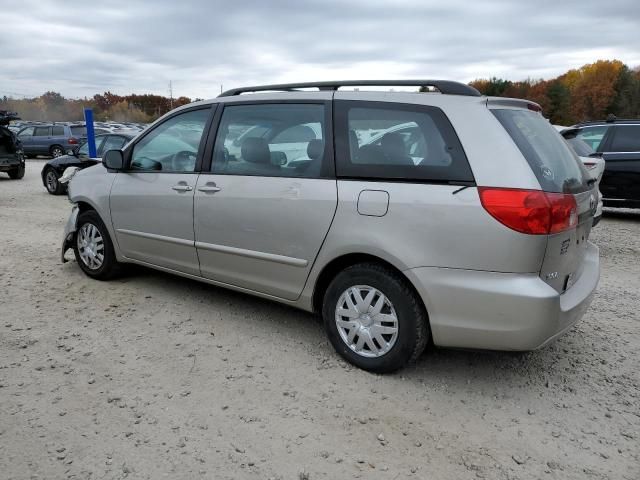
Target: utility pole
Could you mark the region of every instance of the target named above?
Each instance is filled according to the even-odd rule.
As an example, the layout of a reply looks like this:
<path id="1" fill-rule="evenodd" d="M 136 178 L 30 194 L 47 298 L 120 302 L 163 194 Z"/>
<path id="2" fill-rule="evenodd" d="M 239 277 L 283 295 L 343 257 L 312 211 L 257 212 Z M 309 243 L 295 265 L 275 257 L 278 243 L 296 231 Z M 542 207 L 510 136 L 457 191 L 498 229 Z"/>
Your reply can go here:
<path id="1" fill-rule="evenodd" d="M 172 82 L 170 79 L 169 83 L 169 87 L 170 101 L 170 108 L 172 111 L 173 107 L 173 101 L 172 86 Z"/>

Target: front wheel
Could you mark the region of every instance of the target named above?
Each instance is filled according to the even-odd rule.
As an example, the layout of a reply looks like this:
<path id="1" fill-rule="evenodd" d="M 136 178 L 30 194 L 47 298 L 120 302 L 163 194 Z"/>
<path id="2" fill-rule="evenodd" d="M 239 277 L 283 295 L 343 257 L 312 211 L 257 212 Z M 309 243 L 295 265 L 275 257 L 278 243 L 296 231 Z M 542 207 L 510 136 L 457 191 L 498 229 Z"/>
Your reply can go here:
<path id="1" fill-rule="evenodd" d="M 338 353 L 352 364 L 369 371 L 381 373 L 394 371 L 417 359 L 425 349 L 429 336 L 429 326 L 426 312 L 419 298 L 406 279 L 392 269 L 378 264 L 366 263 L 349 267 L 338 274 L 330 284 L 325 294 L 322 311 L 325 329 L 330 341 Z"/>
<path id="2" fill-rule="evenodd" d="M 77 229 L 74 235 L 73 246 L 76 260 L 85 274 L 93 278 L 100 280 L 105 280 L 115 277 L 120 271 L 121 265 L 116 259 L 112 243 L 107 229 L 97 212 L 93 211 L 87 211 L 80 214 L 77 221 Z"/>
<path id="3" fill-rule="evenodd" d="M 51 168 L 48 168 L 45 174 L 45 185 L 48 192 L 53 195 L 58 195 L 62 194 L 64 190 L 64 186 L 59 183 L 59 177 L 55 171 Z"/>
<path id="4" fill-rule="evenodd" d="M 10 178 L 13 179 L 21 179 L 24 177 L 25 173 L 25 165 L 20 165 L 17 169 L 7 172 Z"/>

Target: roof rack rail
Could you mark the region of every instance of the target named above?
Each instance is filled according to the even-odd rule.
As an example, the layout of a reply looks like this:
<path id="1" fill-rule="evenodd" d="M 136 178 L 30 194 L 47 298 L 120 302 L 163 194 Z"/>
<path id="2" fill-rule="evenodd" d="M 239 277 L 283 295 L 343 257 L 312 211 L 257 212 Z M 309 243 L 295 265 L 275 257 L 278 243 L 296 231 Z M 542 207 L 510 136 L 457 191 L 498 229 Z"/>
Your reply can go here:
<path id="1" fill-rule="evenodd" d="M 239 95 L 243 93 L 271 91 L 298 91 L 303 88 L 317 88 L 321 91 L 336 91 L 341 87 L 380 86 L 400 86 L 433 87 L 443 94 L 471 96 L 481 96 L 480 92 L 471 86 L 458 82 L 446 80 L 348 80 L 346 81 L 332 81 L 310 82 L 283 84 L 266 85 L 237 88 L 228 90 L 220 94 L 219 97 L 226 97 Z"/>

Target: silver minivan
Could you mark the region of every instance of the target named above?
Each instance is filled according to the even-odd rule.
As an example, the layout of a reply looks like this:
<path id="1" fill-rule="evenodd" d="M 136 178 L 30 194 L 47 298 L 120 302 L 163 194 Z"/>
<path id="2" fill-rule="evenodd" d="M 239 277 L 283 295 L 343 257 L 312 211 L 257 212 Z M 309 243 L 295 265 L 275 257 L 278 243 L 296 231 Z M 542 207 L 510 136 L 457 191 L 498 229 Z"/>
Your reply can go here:
<path id="1" fill-rule="evenodd" d="M 134 263 L 264 297 L 322 315 L 328 337 L 339 354 L 358 367 L 377 372 L 393 371 L 416 359 L 428 344 L 447 347 L 507 350 L 536 350 L 569 329 L 586 311 L 599 278 L 598 248 L 588 241 L 597 202 L 597 188 L 573 152 L 543 116 L 538 105 L 525 100 L 485 97 L 467 85 L 448 81 L 393 81 L 320 82 L 253 87 L 228 91 L 217 98 L 180 107 L 161 118 L 122 149 L 105 152 L 103 164 L 80 171 L 70 180 L 69 195 L 73 208 L 64 233 L 61 259 L 71 247 L 82 270 L 95 280 L 113 278 L 125 263 Z M 419 92 L 363 91 L 365 86 L 420 86 Z"/>

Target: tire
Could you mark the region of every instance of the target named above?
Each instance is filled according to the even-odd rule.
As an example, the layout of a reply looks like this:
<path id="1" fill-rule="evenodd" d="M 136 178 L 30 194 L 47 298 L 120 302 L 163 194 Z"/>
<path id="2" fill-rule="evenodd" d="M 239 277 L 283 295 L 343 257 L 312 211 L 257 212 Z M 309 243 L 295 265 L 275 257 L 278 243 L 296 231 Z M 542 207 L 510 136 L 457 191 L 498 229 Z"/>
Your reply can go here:
<path id="1" fill-rule="evenodd" d="M 77 221 L 77 228 L 73 238 L 73 247 L 76 260 L 79 265 L 85 274 L 92 278 L 99 280 L 106 280 L 116 277 L 121 271 L 122 266 L 116 259 L 112 243 L 107 229 L 97 212 L 90 210 L 80 214 Z M 103 255 L 100 262 L 100 258 L 99 254 Z M 98 236 L 102 239 L 97 241 Z"/>
<path id="2" fill-rule="evenodd" d="M 17 168 L 18 169 L 12 170 L 7 172 L 10 178 L 15 180 L 24 178 L 25 172 L 25 167 L 26 166 L 22 165 Z"/>
<path id="3" fill-rule="evenodd" d="M 45 186 L 49 194 L 56 195 L 60 195 L 64 193 L 64 186 L 59 183 L 59 176 L 53 168 L 46 168 L 44 176 L 44 180 Z"/>
<path id="4" fill-rule="evenodd" d="M 374 263 L 363 263 L 346 268 L 335 277 L 325 292 L 322 313 L 326 333 L 335 350 L 347 361 L 360 368 L 377 373 L 385 373 L 395 371 L 416 360 L 425 349 L 430 333 L 427 314 L 418 296 L 406 279 L 390 268 Z M 360 340 L 359 332 L 363 332 L 363 343 L 357 353 Z M 355 295 L 359 295 L 362 301 L 359 305 L 354 302 Z M 360 312 L 355 314 L 354 309 L 349 307 L 349 297 L 352 305 Z M 338 315 L 338 307 L 342 313 L 348 313 L 348 316 Z M 388 321 L 395 317 L 395 322 Z"/>
<path id="5" fill-rule="evenodd" d="M 65 152 L 62 146 L 58 145 L 55 145 L 50 148 L 50 153 L 53 158 L 56 158 L 65 154 Z"/>

